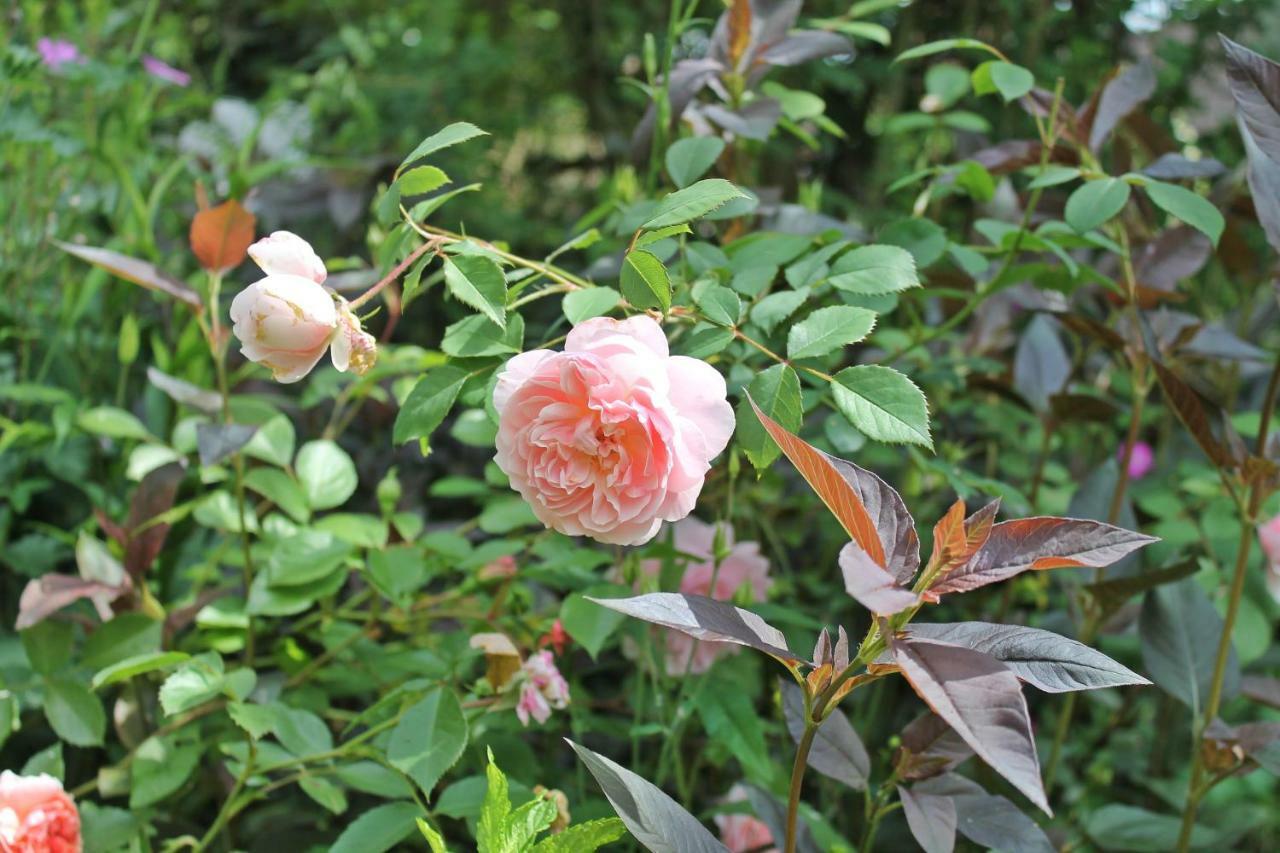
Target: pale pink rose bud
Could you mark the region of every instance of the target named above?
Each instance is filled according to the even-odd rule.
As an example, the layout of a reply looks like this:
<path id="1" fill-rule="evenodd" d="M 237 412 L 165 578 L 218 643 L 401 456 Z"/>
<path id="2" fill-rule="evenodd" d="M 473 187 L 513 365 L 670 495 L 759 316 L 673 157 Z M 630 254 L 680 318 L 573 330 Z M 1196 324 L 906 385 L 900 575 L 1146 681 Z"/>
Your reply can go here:
<path id="1" fill-rule="evenodd" d="M 731 853 L 777 853 L 775 842 L 770 829 L 764 822 L 750 815 L 734 813 L 717 815 L 715 821 L 720 831 L 721 840 Z M 739 785 L 735 785 L 726 798 L 726 802 L 741 802 L 747 799 L 746 791 Z"/>
<path id="2" fill-rule="evenodd" d="M 577 325 L 568 335 L 563 352 L 536 349 L 516 356 L 507 362 L 494 388 L 494 403 L 499 416 L 496 462 L 545 525 L 568 535 L 584 535 L 610 544 L 637 545 L 652 539 L 663 522 L 681 519 L 691 513 L 713 458 L 725 448 L 734 428 L 734 413 L 727 400 L 724 378 L 706 363 L 693 358 L 669 355 L 666 338 L 658 322 L 643 314 L 628 319 L 594 318 Z"/>
<path id="3" fill-rule="evenodd" d="M 679 588 L 680 593 L 701 595 L 719 600 L 736 600 L 743 594 L 752 601 L 764 600 L 772 584 L 769 574 L 769 562 L 760 552 L 759 543 L 748 541 L 736 542 L 732 528 L 723 522 L 720 526 L 721 535 L 728 554 L 721 561 L 717 572 L 713 555 L 716 527 L 689 516 L 675 524 L 673 542 L 676 551 L 693 558 L 686 564 Z M 694 674 L 706 672 L 718 658 L 738 653 L 742 647 L 734 644 L 696 640 L 678 631 L 666 630 L 665 665 L 668 675 L 683 676 L 687 671 Z M 661 572 L 661 561 L 647 560 L 641 563 L 642 574 L 655 579 Z M 637 591 L 644 583 L 642 577 L 637 584 Z"/>
<path id="4" fill-rule="evenodd" d="M 363 375 L 372 368 L 377 358 L 376 338 L 362 329 L 359 319 L 345 304 L 339 305 L 338 328 L 331 346 L 331 355 L 334 366 L 341 371 L 350 370 L 358 375 Z"/>
<path id="5" fill-rule="evenodd" d="M 58 779 L 45 774 L 24 777 L 7 770 L 0 773 L 0 849 L 8 853 L 80 853 L 82 846 L 80 819 L 76 806 Z"/>
<path id="6" fill-rule="evenodd" d="M 310 279 L 318 284 L 323 283 L 328 276 L 323 262 L 308 242 L 288 231 L 276 231 L 252 244 L 248 250 L 249 257 L 268 275 L 292 275 Z"/>
<path id="7" fill-rule="evenodd" d="M 1266 579 L 1268 590 L 1276 601 L 1280 603 L 1280 514 L 1258 528 L 1258 533 L 1261 546 L 1268 562 Z"/>
<path id="8" fill-rule="evenodd" d="M 523 725 L 527 725 L 531 716 L 539 723 L 545 723 L 553 709 L 567 708 L 570 698 L 568 685 L 556 666 L 552 654 L 544 650 L 533 654 L 522 665 L 523 681 L 516 709 L 517 715 Z"/>

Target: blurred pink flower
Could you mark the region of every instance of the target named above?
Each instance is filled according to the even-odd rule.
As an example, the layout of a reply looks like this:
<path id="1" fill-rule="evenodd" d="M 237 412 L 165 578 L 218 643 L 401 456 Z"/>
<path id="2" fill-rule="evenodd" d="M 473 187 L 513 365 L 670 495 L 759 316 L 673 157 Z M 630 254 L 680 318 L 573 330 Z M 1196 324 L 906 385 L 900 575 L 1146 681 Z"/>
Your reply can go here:
<path id="1" fill-rule="evenodd" d="M 142 57 L 142 64 L 147 72 L 158 79 L 182 87 L 188 86 L 192 80 L 190 74 L 174 67 L 149 54 Z"/>
<path id="2" fill-rule="evenodd" d="M 744 814 L 723 814 L 715 816 L 715 821 L 720 831 L 721 840 L 731 853 L 748 853 L 748 851 L 763 851 L 763 853 L 777 853 L 777 848 L 772 846 L 775 842 L 770 830 L 764 822 L 752 816 Z M 726 802 L 739 802 L 746 800 L 746 791 L 739 785 L 734 785 L 726 798 Z"/>
<path id="3" fill-rule="evenodd" d="M 717 572 L 713 555 L 716 526 L 705 523 L 693 517 L 687 517 L 674 525 L 674 545 L 678 551 L 693 558 L 687 565 L 679 587 L 681 593 L 707 596 L 719 600 L 736 599 L 741 588 L 749 590 L 751 600 L 764 600 L 772 582 L 768 577 L 769 562 L 761 555 L 758 542 L 735 542 L 732 527 L 722 523 L 723 538 L 729 553 L 722 561 Z M 717 658 L 737 653 L 742 647 L 727 643 L 697 641 L 685 634 L 669 629 L 666 633 L 666 668 L 669 675 L 684 675 L 687 666 L 691 673 L 704 673 Z M 656 578 L 661 570 L 661 561 L 645 560 L 640 567 L 644 573 Z M 712 590 L 713 576 L 716 584 Z"/>
<path id="4" fill-rule="evenodd" d="M 82 846 L 80 819 L 76 806 L 57 778 L 48 775 L 20 776 L 7 770 L 0 774 L 0 849 L 8 853 L 80 853 Z"/>
<path id="5" fill-rule="evenodd" d="M 52 70 L 56 70 L 63 65 L 82 61 L 78 47 L 72 42 L 61 39 L 52 39 L 46 37 L 38 39 L 37 50 L 44 65 Z"/>
<path id="6" fill-rule="evenodd" d="M 1152 447 L 1144 441 L 1137 441 L 1134 445 L 1130 458 L 1128 468 L 1128 474 L 1131 481 L 1140 479 L 1150 472 L 1154 466 L 1154 452 Z M 1123 460 L 1124 450 L 1123 445 L 1118 451 L 1117 456 L 1118 460 Z"/>
<path id="7" fill-rule="evenodd" d="M 1268 562 L 1266 581 L 1268 589 L 1275 600 L 1280 603 L 1280 514 L 1264 524 L 1259 526 L 1258 533 L 1261 546 Z"/>
<path id="8" fill-rule="evenodd" d="M 522 665 L 524 679 L 516 708 L 517 715 L 523 725 L 527 726 L 531 716 L 540 724 L 545 723 L 553 709 L 562 709 L 567 707 L 570 698 L 568 685 L 556 666 L 551 652 L 544 650 L 533 654 Z"/>

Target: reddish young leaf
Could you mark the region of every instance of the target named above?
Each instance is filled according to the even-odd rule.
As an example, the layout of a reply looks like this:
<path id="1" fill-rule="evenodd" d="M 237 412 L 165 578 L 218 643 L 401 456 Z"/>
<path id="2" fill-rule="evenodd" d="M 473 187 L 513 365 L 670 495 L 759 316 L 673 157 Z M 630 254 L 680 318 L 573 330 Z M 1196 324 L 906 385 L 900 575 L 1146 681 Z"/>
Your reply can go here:
<path id="1" fill-rule="evenodd" d="M 100 267 L 117 276 L 149 289 L 165 293 L 199 310 L 203 304 L 200 296 L 185 283 L 161 270 L 152 264 L 110 250 L 88 246 L 83 246 L 54 241 L 59 248 L 87 262 Z"/>
<path id="2" fill-rule="evenodd" d="M 987 541 L 967 562 L 939 578 L 930 586 L 930 592 L 937 594 L 966 591 L 1010 578 L 1024 571 L 1071 567 L 1104 567 L 1158 539 L 1100 522 L 1056 517 L 1035 517 L 998 523 L 992 526 Z"/>
<path id="3" fill-rule="evenodd" d="M 931 794 L 927 792 L 914 793 L 903 786 L 896 786 L 910 832 L 926 853 L 951 853 L 954 849 L 957 824 L 957 815 L 954 801 L 948 796 Z"/>
<path id="4" fill-rule="evenodd" d="M 48 573 L 28 582 L 19 599 L 19 612 L 14 629 L 20 631 L 35 625 L 54 613 L 81 599 L 90 599 L 104 620 L 110 616 L 110 603 L 130 589 L 127 579 L 122 586 L 114 586 L 101 582 L 59 573 Z"/>
<path id="5" fill-rule="evenodd" d="M 1044 792 L 1027 706 L 1017 677 L 995 658 L 974 650 L 932 642 L 909 640 L 891 640 L 894 657 L 902 672 L 917 694 L 964 739 L 974 752 L 1048 814 L 1053 815 Z"/>
<path id="6" fill-rule="evenodd" d="M 234 199 L 229 199 L 214 207 L 203 209 L 197 212 L 191 223 L 189 237 L 191 248 L 203 267 L 210 272 L 224 272 L 238 266 L 246 257 L 249 246 L 253 243 L 256 218 Z"/>
<path id="7" fill-rule="evenodd" d="M 149 472 L 142 480 L 133 496 L 125 525 L 125 529 L 128 540 L 125 551 L 123 564 L 132 577 L 136 579 L 145 573 L 160 553 L 170 527 L 167 523 L 148 524 L 151 520 L 172 508 L 180 485 L 185 475 L 186 465 L 184 461 L 168 463 Z"/>
<path id="8" fill-rule="evenodd" d="M 875 614 L 890 615 L 901 612 L 917 603 L 918 597 L 911 591 L 897 584 L 888 571 L 876 564 L 856 542 L 850 542 L 843 547 L 838 558 L 846 591 L 856 600 Z"/>
<path id="9" fill-rule="evenodd" d="M 821 452 L 782 427 L 766 415 L 751 401 L 752 407 L 769 434 L 850 535 L 877 564 L 886 568 L 899 583 L 909 583 L 919 565 L 919 541 L 913 521 L 898 493 L 877 476 L 847 461 Z"/>
<path id="10" fill-rule="evenodd" d="M 737 69 L 740 61 L 750 44 L 752 24 L 752 12 L 750 0 L 734 0 L 727 14 L 728 18 L 728 34 L 729 62 L 730 68 Z"/>
<path id="11" fill-rule="evenodd" d="M 962 500 L 957 500 L 934 528 L 933 550 L 930 564 L 943 574 L 968 561 L 986 542 L 1000 504 L 998 499 L 989 503 L 968 517 L 964 517 L 965 506 Z"/>

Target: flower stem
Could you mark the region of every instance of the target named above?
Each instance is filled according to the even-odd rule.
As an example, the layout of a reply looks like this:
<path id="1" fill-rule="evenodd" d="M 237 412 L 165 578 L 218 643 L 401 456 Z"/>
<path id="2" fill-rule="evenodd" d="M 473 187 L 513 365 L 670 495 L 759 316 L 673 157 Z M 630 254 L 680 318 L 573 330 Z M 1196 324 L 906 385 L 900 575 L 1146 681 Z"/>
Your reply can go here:
<path id="1" fill-rule="evenodd" d="M 385 276 L 364 293 L 348 303 L 348 308 L 353 311 L 369 301 L 394 281 L 420 257 L 427 252 L 435 250 L 439 247 L 439 241 L 429 239 L 415 249 Z"/>
<path id="2" fill-rule="evenodd" d="M 807 766 L 807 758 L 819 726 L 806 714 L 805 729 L 797 745 L 797 749 L 792 771 L 787 814 L 784 853 L 795 853 L 797 841 L 797 824 L 799 804 L 803 780 Z"/>

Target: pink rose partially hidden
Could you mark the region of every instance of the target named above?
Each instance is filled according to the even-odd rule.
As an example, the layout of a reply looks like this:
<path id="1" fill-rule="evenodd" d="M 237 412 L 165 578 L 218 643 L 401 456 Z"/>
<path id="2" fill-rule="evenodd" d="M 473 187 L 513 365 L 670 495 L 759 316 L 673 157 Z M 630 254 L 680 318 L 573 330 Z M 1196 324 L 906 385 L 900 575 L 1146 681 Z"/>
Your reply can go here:
<path id="1" fill-rule="evenodd" d="M 551 652 L 545 650 L 534 653 L 522 665 L 522 683 L 516 709 L 517 715 L 522 725 L 527 726 L 531 717 L 541 724 L 545 723 L 550 716 L 552 709 L 563 709 L 567 707 L 570 699 L 569 686 L 556 666 Z"/>
<path id="2" fill-rule="evenodd" d="M 1280 604 L 1280 514 L 1258 528 L 1259 540 L 1268 562 L 1266 580 L 1267 587 L 1273 598 Z"/>
<path id="3" fill-rule="evenodd" d="M 563 352 L 536 350 L 517 355 L 508 362 L 495 385 L 494 401 L 499 417 L 496 462 L 545 525 L 568 535 L 584 535 L 609 544 L 639 545 L 653 538 L 663 522 L 681 519 L 692 511 L 712 459 L 723 450 L 732 434 L 734 418 L 722 376 L 704 361 L 670 354 L 660 324 L 645 315 L 627 319 L 593 318 L 570 331 Z"/>
<path id="4" fill-rule="evenodd" d="M 235 295 L 230 311 L 234 333 L 241 343 L 243 356 L 270 369 L 277 382 L 294 383 L 306 376 L 330 348 L 333 365 L 341 372 L 351 368 L 359 375 L 369 370 L 376 358 L 376 344 L 372 336 L 364 332 L 354 314 L 322 286 L 327 274 L 324 264 L 305 240 L 289 232 L 277 231 L 251 245 L 248 254 L 267 276 Z"/>
<path id="5" fill-rule="evenodd" d="M 0 773 L 0 851 L 7 853 L 79 853 L 82 849 L 80 819 L 76 807 L 58 779 L 45 774 L 24 777 L 7 770 Z"/>
<path id="6" fill-rule="evenodd" d="M 739 600 L 742 595 L 753 601 L 764 600 L 772 583 L 769 574 L 769 564 L 754 541 L 735 542 L 732 528 L 722 524 L 722 537 L 729 552 L 721 561 L 717 572 L 713 556 L 715 527 L 690 516 L 674 526 L 674 545 L 676 550 L 691 557 L 682 577 L 679 588 L 680 593 L 706 596 L 719 600 Z M 740 652 L 743 647 L 729 643 L 698 641 L 684 633 L 667 629 L 665 633 L 665 667 L 669 676 L 682 676 L 687 672 L 705 673 L 718 658 Z M 643 573 L 655 579 L 660 573 L 662 564 L 657 560 L 646 560 L 640 565 Z"/>
<path id="7" fill-rule="evenodd" d="M 764 822 L 750 815 L 737 813 L 716 815 L 715 822 L 720 831 L 721 840 L 731 853 L 777 853 L 777 849 L 770 829 Z M 746 801 L 748 792 L 740 785 L 734 785 L 725 799 L 729 803 Z"/>

